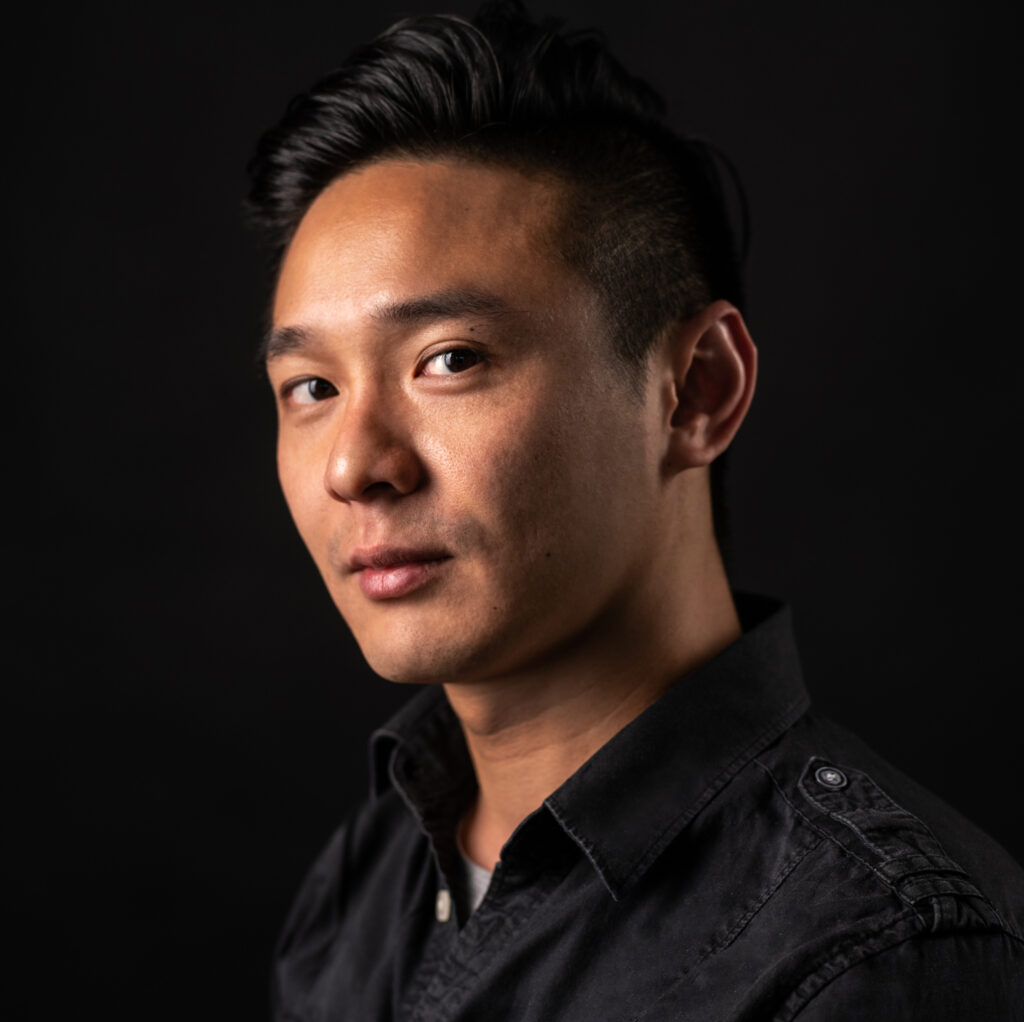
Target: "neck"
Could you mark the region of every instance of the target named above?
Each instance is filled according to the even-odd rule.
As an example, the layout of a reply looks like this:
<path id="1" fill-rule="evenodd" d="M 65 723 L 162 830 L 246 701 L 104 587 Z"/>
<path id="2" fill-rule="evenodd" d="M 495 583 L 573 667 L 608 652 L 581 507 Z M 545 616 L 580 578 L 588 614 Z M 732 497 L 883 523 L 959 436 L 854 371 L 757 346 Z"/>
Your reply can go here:
<path id="1" fill-rule="evenodd" d="M 631 594 L 631 607 L 615 609 L 569 649 L 514 676 L 471 683 L 446 685 L 447 696 L 463 727 L 478 782 L 478 797 L 463 821 L 461 835 L 464 854 L 480 865 L 492 870 L 503 846 L 517 826 L 606 742 L 655 701 L 683 675 L 703 664 L 740 636 L 740 626 L 716 545 L 712 543 L 701 564 L 690 564 L 683 583 L 667 594 L 654 585 L 649 593 Z"/>

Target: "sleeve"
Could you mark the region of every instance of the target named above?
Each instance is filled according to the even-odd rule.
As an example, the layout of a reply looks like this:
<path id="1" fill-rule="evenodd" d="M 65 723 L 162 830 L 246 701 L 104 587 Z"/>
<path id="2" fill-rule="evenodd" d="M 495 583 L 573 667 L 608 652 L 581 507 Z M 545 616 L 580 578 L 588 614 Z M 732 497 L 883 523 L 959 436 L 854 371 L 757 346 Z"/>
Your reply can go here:
<path id="1" fill-rule="evenodd" d="M 275 949 L 271 981 L 271 997 L 275 1022 L 285 1022 L 294 1017 L 285 1007 L 298 993 L 308 989 L 320 968 L 336 933 L 342 897 L 342 864 L 347 846 L 348 828 L 344 825 L 336 831 L 307 874 L 291 908 Z"/>
<path id="2" fill-rule="evenodd" d="M 793 1004 L 777 1018 L 799 1022 L 861 1022 L 868 1019 L 889 1022 L 1018 1022 L 1024 1021 L 1024 942 L 1005 932 L 919 936 L 862 960 L 822 984 L 799 1004 Z"/>

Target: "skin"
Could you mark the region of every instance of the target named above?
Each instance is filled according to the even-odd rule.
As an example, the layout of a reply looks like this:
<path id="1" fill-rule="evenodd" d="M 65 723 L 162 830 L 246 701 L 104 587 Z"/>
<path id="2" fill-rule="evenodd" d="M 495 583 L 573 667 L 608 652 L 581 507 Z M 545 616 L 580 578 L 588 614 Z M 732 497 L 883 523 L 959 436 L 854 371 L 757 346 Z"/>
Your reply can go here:
<path id="1" fill-rule="evenodd" d="M 739 636 L 739 627 L 712 529 L 706 465 L 727 446 L 745 414 L 753 389 L 757 356 L 737 310 L 722 301 L 664 332 L 653 348 L 641 394 L 627 370 L 615 359 L 597 296 L 560 258 L 553 240 L 563 193 L 557 180 L 478 164 L 392 160 L 340 177 L 312 203 L 286 253 L 275 295 L 268 369 L 279 412 L 278 468 L 285 498 L 329 591 L 373 669 L 396 682 L 442 683 L 464 728 L 480 791 L 461 831 L 464 848 L 489 868 L 516 825 L 613 735 L 680 677 Z M 382 600 L 352 560 L 383 547 L 418 550 L 431 558 L 411 590 Z"/>

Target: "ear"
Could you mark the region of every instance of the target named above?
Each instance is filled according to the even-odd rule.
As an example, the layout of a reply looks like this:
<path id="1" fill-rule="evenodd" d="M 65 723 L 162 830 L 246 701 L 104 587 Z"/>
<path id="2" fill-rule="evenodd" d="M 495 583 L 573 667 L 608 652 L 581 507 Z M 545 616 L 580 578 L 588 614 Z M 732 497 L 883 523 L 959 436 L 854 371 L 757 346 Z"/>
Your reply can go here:
<path id="1" fill-rule="evenodd" d="M 709 464 L 728 447 L 747 412 L 753 395 L 757 366 L 757 353 L 739 310 L 726 301 L 716 301 L 692 318 L 673 327 L 668 336 L 668 352 L 674 386 L 665 467 L 676 471 Z"/>

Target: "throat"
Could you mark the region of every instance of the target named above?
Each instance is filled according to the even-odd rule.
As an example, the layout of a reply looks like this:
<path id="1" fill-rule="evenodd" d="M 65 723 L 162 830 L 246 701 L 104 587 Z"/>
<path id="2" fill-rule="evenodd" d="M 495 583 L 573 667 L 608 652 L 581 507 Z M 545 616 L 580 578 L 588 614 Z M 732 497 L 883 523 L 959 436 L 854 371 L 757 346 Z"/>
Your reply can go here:
<path id="1" fill-rule="evenodd" d="M 613 736 L 653 702 L 667 686 L 618 685 L 605 687 L 583 681 L 570 686 L 563 682 L 555 699 L 549 685 L 532 694 L 519 685 L 515 694 L 495 705 L 496 692 L 491 685 L 486 693 L 450 686 L 447 694 L 461 723 L 478 782 L 477 797 L 464 817 L 460 831 L 464 854 L 477 865 L 492 871 L 500 856 L 501 849 L 518 825 L 535 810 Z"/>
<path id="2" fill-rule="evenodd" d="M 742 630 L 727 588 L 726 602 L 711 621 L 701 612 L 678 615 L 676 628 L 660 630 L 664 641 L 623 642 L 594 656 L 547 665 L 547 669 L 516 676 L 445 685 L 448 700 L 460 722 L 477 779 L 477 797 L 464 817 L 462 833 L 466 855 L 481 867 L 492 870 L 506 841 L 520 824 L 616 734 L 661 697 L 677 681 L 739 638 Z"/>

